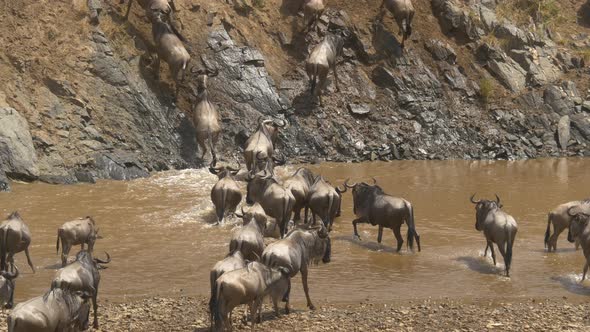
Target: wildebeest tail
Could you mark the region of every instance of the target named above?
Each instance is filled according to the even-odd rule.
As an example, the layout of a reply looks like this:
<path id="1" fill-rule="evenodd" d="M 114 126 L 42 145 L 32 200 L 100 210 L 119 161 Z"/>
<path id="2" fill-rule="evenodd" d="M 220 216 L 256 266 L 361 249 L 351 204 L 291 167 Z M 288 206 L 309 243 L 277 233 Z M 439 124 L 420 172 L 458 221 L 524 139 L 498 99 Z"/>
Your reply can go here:
<path id="1" fill-rule="evenodd" d="M 13 332 L 17 326 L 17 320 L 13 320 L 11 316 L 9 315 L 7 318 L 8 332 Z"/>
<path id="2" fill-rule="evenodd" d="M 224 213 L 225 213 L 226 195 L 227 193 L 225 189 L 224 188 L 221 192 L 221 205 L 220 209 L 217 209 L 217 215 L 219 224 L 220 223 L 223 221 Z"/>
<path id="3" fill-rule="evenodd" d="M 211 153 L 213 161 L 217 161 L 217 159 L 214 148 L 213 147 L 213 139 L 210 128 L 208 130 L 208 136 L 209 146 Z"/>
<path id="4" fill-rule="evenodd" d="M 549 212 L 548 217 L 547 227 L 546 229 L 544 241 L 545 249 L 546 247 L 547 249 L 550 236 L 550 230 L 552 219 L 553 214 Z"/>
<path id="5" fill-rule="evenodd" d="M 213 270 L 210 273 L 211 296 L 210 299 L 209 304 L 210 322 L 212 329 L 214 325 L 214 315 L 217 297 L 217 285 L 216 281 L 219 276 L 217 275 L 217 271 Z"/>
<path id="6" fill-rule="evenodd" d="M 0 229 L 0 240 L 2 241 L 0 244 L 0 270 L 3 271 L 7 271 L 6 261 L 7 257 L 7 239 L 8 233 L 10 229 L 8 228 L 4 228 Z"/>
<path id="7" fill-rule="evenodd" d="M 317 84 L 318 70 L 317 64 L 313 63 L 314 64 L 310 64 L 311 68 L 310 81 L 310 93 L 313 97 Z"/>
<path id="8" fill-rule="evenodd" d="M 408 14 L 406 19 L 405 36 L 407 39 L 412 33 L 412 22 L 414 14 L 414 12 L 409 12 L 408 10 Z"/>
<path id="9" fill-rule="evenodd" d="M 413 250 L 414 240 L 415 239 L 418 247 L 418 251 L 421 251 L 420 241 L 420 237 L 415 228 L 414 214 L 412 205 L 408 203 L 407 206 L 409 213 L 407 220 L 408 231 L 407 236 L 407 241 L 409 249 Z"/>
<path id="10" fill-rule="evenodd" d="M 60 229 L 62 228 L 58 229 L 57 233 L 56 250 L 56 254 L 59 254 L 60 238 L 62 233 L 62 229 Z"/>
<path id="11" fill-rule="evenodd" d="M 326 216 L 327 220 L 324 221 L 325 226 L 329 231 L 331 230 L 332 222 L 332 215 L 331 215 L 334 199 L 333 195 L 329 195 L 328 208 Z"/>
<path id="12" fill-rule="evenodd" d="M 216 290 L 215 305 L 214 305 L 212 314 L 214 321 L 214 326 L 216 331 L 222 331 L 223 327 L 223 316 L 221 310 L 223 303 L 223 298 L 220 299 L 220 295 L 222 290 L 222 284 L 217 284 L 216 286 Z"/>
<path id="13" fill-rule="evenodd" d="M 514 238 L 513 240 L 512 228 L 507 226 L 506 231 L 507 241 L 505 262 L 507 273 L 508 274 L 510 266 L 511 266 L 513 243 Z"/>

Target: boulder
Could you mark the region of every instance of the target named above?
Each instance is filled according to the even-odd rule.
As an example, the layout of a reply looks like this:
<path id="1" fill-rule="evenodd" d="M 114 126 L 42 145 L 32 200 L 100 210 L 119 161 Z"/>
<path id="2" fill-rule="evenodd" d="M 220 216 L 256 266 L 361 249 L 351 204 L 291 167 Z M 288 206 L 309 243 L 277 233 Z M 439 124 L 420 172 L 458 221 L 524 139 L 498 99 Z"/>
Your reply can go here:
<path id="1" fill-rule="evenodd" d="M 590 140 L 590 116 L 584 113 L 578 113 L 580 114 L 575 114 L 571 116 L 571 121 L 572 127 L 576 129 L 586 140 Z"/>
<path id="2" fill-rule="evenodd" d="M 494 59 L 488 61 L 487 66 L 488 69 L 502 84 L 513 92 L 518 92 L 526 87 L 526 78 L 527 72 L 517 63 L 512 59 L 506 56 L 503 56 L 502 60 L 498 60 Z"/>
<path id="3" fill-rule="evenodd" d="M 39 171 L 37 165 L 37 158 L 28 124 L 25 118 L 14 109 L 8 107 L 0 108 L 0 171 L 5 172 L 8 177 L 26 180 L 35 180 L 39 175 Z"/>
<path id="4" fill-rule="evenodd" d="M 551 85 L 545 89 L 543 94 L 543 98 L 546 104 L 556 113 L 560 115 L 568 115 L 573 112 L 574 107 L 574 103 L 573 101 L 564 90 L 563 88 L 553 85 Z"/>
<path id="5" fill-rule="evenodd" d="M 445 61 L 451 64 L 456 64 L 457 55 L 454 49 L 447 43 L 434 39 L 426 41 L 425 46 L 426 50 L 430 52 L 435 60 L 440 61 Z"/>
<path id="6" fill-rule="evenodd" d="M 568 115 L 565 115 L 560 118 L 558 125 L 557 131 L 558 143 L 562 150 L 566 150 L 567 148 L 570 137 L 570 119 Z"/>

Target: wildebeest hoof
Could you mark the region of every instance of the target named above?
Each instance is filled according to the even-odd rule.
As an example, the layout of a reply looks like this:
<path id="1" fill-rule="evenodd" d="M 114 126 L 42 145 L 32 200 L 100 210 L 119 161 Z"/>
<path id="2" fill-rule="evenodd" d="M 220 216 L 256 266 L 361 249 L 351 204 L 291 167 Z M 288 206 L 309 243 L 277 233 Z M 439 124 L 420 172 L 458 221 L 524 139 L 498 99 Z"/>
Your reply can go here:
<path id="1" fill-rule="evenodd" d="M 316 309 L 316 307 L 312 304 L 308 306 L 310 310 L 315 311 Z"/>
<path id="2" fill-rule="evenodd" d="M 12 309 L 13 307 L 13 303 L 8 303 L 5 305 L 5 309 Z"/>
<path id="3" fill-rule="evenodd" d="M 358 235 L 354 235 L 353 233 L 353 239 L 360 241 L 361 241 L 361 237 Z"/>

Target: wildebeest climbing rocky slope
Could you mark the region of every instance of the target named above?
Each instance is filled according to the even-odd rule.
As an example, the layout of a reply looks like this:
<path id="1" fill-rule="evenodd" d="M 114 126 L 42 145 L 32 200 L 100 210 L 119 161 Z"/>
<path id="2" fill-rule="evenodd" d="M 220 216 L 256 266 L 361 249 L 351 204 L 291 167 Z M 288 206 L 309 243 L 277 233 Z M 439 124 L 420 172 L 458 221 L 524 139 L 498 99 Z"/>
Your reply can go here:
<path id="1" fill-rule="evenodd" d="M 209 80 L 210 99 L 219 108 L 222 130 L 218 151 L 222 159 L 241 154 L 238 149 L 255 129 L 259 115 L 273 115 L 287 119 L 290 125 L 279 137 L 278 148 L 292 160 L 444 159 L 453 158 L 510 159 L 565 155 L 588 155 L 590 135 L 590 98 L 588 90 L 590 39 L 589 5 L 582 0 L 544 1 L 559 8 L 544 7 L 532 17 L 514 1 L 471 0 L 414 0 L 415 14 L 412 33 L 402 54 L 399 45 L 398 27 L 388 14 L 381 25 L 377 20 L 380 1 L 331 0 L 316 29 L 304 37 L 295 2 L 284 0 L 231 0 L 225 1 L 177 0 L 176 25 L 189 42 L 187 47 L 192 59 L 188 69 L 203 67 L 220 72 Z M 98 26 L 89 23 L 86 0 L 50 2 L 16 0 L 4 2 L 0 15 L 1 41 L 0 60 L 0 168 L 9 178 L 57 183 L 90 182 L 102 178 L 127 179 L 145 176 L 151 171 L 201 166 L 190 114 L 196 88 L 196 75 L 189 72 L 175 104 L 172 99 L 174 84 L 164 64 L 161 83 L 155 81 L 150 67 L 151 28 L 140 6 L 133 6 L 128 22 L 123 17 L 127 6 L 115 0 L 104 0 Z M 337 94 L 332 83 L 324 93 L 324 107 L 312 106 L 304 63 L 310 48 L 321 40 L 325 31 L 345 31 L 344 58 L 338 65 L 341 92 Z"/>

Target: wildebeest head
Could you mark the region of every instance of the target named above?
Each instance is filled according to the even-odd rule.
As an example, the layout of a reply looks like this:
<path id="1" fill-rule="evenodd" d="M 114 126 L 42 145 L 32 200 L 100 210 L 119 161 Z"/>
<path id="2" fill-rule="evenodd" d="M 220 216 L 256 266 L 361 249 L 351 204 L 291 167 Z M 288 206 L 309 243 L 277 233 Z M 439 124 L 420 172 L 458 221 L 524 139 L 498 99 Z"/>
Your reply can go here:
<path id="1" fill-rule="evenodd" d="M 76 257 L 76 261 L 88 266 L 93 266 L 97 268 L 106 268 L 100 265 L 101 264 L 107 264 L 111 262 L 111 259 L 109 254 L 105 252 L 107 258 L 106 260 L 102 260 L 97 258 L 93 258 L 91 253 L 86 250 L 82 250 L 77 253 Z"/>
<path id="2" fill-rule="evenodd" d="M 584 212 L 574 210 L 579 206 L 573 206 L 568 208 L 567 212 L 570 217 L 572 217 L 570 223 L 568 230 L 568 235 L 567 237 L 568 241 L 572 243 L 575 242 L 575 238 L 581 235 L 584 231 L 590 220 L 590 215 Z"/>
<path id="3" fill-rule="evenodd" d="M 0 300 L 2 303 L 6 303 L 5 308 L 11 309 L 13 305 L 12 301 L 15 288 L 15 280 L 19 274 L 19 270 L 15 265 L 15 272 L 0 271 Z"/>
<path id="4" fill-rule="evenodd" d="M 476 230 L 481 231 L 483 230 L 483 223 L 485 219 L 489 213 L 497 210 L 502 208 L 502 204 L 500 202 L 500 198 L 496 194 L 496 201 L 490 200 L 474 200 L 475 194 L 470 197 L 470 201 L 475 204 L 476 216 L 476 221 L 475 226 Z"/>
<path id="5" fill-rule="evenodd" d="M 365 182 L 350 184 L 347 182 L 351 179 L 347 179 L 344 184 L 345 188 L 352 188 L 353 204 L 353 212 L 357 215 L 363 215 L 369 208 L 371 203 L 377 195 L 383 195 L 384 193 L 381 187 L 377 185 L 377 182 L 375 178 L 372 178 L 373 182 L 373 185 L 370 185 Z"/>
<path id="6" fill-rule="evenodd" d="M 198 68 L 192 67 L 191 69 L 191 73 L 197 74 L 197 92 L 200 93 L 206 90 L 207 90 L 208 77 L 209 78 L 214 77 L 218 75 L 219 74 L 219 70 L 217 69 L 214 71 L 208 69 L 202 68 Z"/>
<path id="7" fill-rule="evenodd" d="M 269 120 L 265 120 L 261 122 L 259 120 L 259 126 L 258 130 L 262 132 L 266 136 L 267 136 L 274 145 L 278 136 L 279 130 L 284 128 L 287 126 L 287 122 L 284 120 L 273 119 Z"/>
<path id="8" fill-rule="evenodd" d="M 239 162 L 237 163 L 237 167 L 235 168 L 228 166 L 222 166 L 216 167 L 216 163 L 217 161 L 215 158 L 211 163 L 209 167 L 209 170 L 212 174 L 217 175 L 219 179 L 226 178 L 224 177 L 231 176 L 235 176 L 239 171 L 241 166 Z"/>
<path id="9" fill-rule="evenodd" d="M 243 222 L 243 226 L 245 226 L 252 222 L 255 222 L 262 233 L 266 230 L 266 223 L 267 219 L 265 215 L 261 216 L 253 211 L 252 212 L 253 208 L 251 206 L 248 210 L 244 210 L 244 206 L 242 206 L 241 211 L 241 213 L 240 213 L 236 211 L 235 214 L 237 217 L 242 218 Z"/>
<path id="10" fill-rule="evenodd" d="M 317 232 L 318 236 L 322 241 L 324 245 L 324 254 L 322 260 L 323 263 L 329 263 L 331 260 L 331 242 L 328 231 L 321 223 L 320 228 Z"/>

